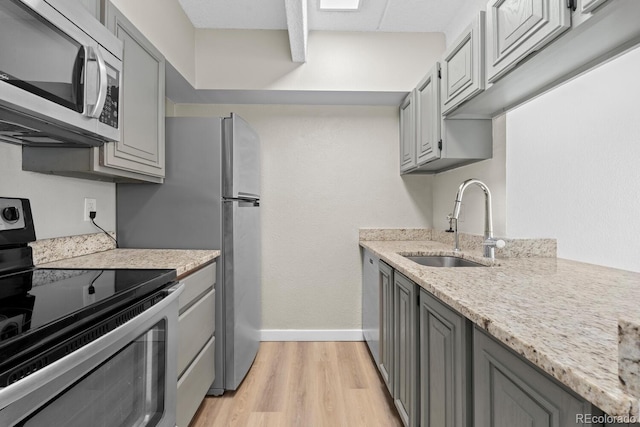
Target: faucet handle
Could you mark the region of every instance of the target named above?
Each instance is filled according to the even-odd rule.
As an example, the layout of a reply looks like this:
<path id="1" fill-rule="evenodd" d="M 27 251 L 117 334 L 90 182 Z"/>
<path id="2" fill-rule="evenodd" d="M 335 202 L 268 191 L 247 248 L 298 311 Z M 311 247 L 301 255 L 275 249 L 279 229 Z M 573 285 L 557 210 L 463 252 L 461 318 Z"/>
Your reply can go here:
<path id="1" fill-rule="evenodd" d="M 490 238 L 488 239 L 487 239 L 483 242 L 483 246 L 493 247 L 496 248 L 501 249 L 505 247 L 506 246 L 506 242 L 505 241 L 501 239 Z"/>
<path id="2" fill-rule="evenodd" d="M 449 229 L 444 231 L 448 232 L 454 232 L 453 225 L 454 218 L 452 213 L 449 213 L 446 218 L 449 222 Z"/>

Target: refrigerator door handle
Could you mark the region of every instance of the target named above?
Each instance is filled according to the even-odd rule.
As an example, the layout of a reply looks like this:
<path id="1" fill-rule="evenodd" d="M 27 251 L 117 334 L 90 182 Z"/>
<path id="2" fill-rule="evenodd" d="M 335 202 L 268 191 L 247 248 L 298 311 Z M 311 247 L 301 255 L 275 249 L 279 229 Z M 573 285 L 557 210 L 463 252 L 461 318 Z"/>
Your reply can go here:
<path id="1" fill-rule="evenodd" d="M 236 197 L 238 198 L 225 197 L 222 201 L 239 202 L 250 203 L 254 206 L 260 206 L 260 199 L 248 197 Z"/>

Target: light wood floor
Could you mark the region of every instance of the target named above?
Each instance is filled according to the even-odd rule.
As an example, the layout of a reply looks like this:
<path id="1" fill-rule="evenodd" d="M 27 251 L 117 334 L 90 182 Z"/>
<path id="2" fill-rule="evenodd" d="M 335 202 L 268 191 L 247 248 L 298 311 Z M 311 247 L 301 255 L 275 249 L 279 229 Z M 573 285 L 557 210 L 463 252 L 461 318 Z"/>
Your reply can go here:
<path id="1" fill-rule="evenodd" d="M 252 368 L 237 391 L 226 392 L 222 397 L 206 397 L 189 427 L 232 426 L 318 427 L 365 426 L 377 426 L 386 427 L 403 426 L 364 342 L 262 342 Z"/>

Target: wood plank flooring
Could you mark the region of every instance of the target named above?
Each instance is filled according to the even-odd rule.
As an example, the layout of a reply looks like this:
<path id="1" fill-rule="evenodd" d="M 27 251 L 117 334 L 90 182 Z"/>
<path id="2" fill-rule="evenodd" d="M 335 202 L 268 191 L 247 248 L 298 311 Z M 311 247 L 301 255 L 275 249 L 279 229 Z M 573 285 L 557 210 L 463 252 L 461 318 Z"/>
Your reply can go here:
<path id="1" fill-rule="evenodd" d="M 364 342 L 262 342 L 252 368 L 237 391 L 227 392 L 222 397 L 206 397 L 189 427 L 233 426 L 316 427 L 366 426 L 401 427 L 402 423 Z"/>

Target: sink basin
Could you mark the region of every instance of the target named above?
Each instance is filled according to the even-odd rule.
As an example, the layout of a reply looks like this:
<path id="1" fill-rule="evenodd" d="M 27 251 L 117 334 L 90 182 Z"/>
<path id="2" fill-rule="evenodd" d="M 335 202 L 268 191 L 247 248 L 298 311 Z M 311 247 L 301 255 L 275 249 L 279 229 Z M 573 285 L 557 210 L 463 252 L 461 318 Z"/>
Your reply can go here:
<path id="1" fill-rule="evenodd" d="M 464 259 L 456 257 L 450 256 L 404 256 L 408 259 L 421 265 L 432 267 L 485 267 L 484 265 Z"/>

